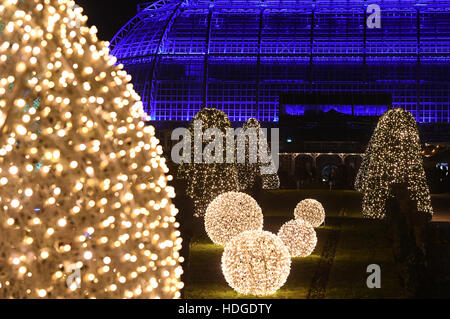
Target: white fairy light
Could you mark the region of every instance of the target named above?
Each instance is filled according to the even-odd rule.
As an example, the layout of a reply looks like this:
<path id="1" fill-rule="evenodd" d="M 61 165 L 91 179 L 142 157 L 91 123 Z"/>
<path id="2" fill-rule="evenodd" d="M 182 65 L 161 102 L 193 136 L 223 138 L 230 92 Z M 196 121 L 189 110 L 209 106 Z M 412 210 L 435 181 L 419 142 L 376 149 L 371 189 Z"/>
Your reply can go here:
<path id="1" fill-rule="evenodd" d="M 206 211 L 205 220 L 205 228 L 208 235 L 214 243 L 224 246 L 235 236 L 243 232 L 252 230 L 261 231 L 263 227 L 263 216 L 261 208 L 255 200 L 250 196 L 244 193 L 236 192 L 227 192 L 216 197 L 209 205 Z"/>
<path id="2" fill-rule="evenodd" d="M 291 257 L 306 257 L 310 255 L 314 250 L 317 244 L 317 236 L 315 231 L 312 225 L 302 219 L 294 219 L 284 224 L 280 229 L 277 236 L 281 239 L 288 249 Z"/>
<path id="3" fill-rule="evenodd" d="M 288 249 L 278 237 L 270 232 L 262 231 L 247 231 L 233 238 L 227 245 L 222 256 L 222 270 L 226 280 L 230 286 L 240 294 L 249 295 L 267 296 L 273 294 L 285 284 L 290 272 L 291 261 Z"/>
<path id="4" fill-rule="evenodd" d="M 324 223 L 325 219 L 325 211 L 321 203 L 316 200 L 312 199 L 306 199 L 300 202 L 299 202 L 295 209 L 294 214 L 296 219 L 303 219 L 308 222 L 314 227 L 318 227 Z"/>

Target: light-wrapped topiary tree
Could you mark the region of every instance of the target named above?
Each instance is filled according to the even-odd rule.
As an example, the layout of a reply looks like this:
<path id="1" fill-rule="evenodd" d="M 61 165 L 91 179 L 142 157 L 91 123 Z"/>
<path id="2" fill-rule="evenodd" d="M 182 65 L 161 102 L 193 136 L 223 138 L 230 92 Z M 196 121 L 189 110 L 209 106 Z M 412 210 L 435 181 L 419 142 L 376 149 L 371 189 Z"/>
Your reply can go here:
<path id="1" fill-rule="evenodd" d="M 403 109 L 398 108 L 386 112 L 380 119 L 373 136 L 366 156 L 367 164 L 362 168 L 359 186 L 364 194 L 363 205 L 363 212 L 365 217 L 374 218 L 385 218 L 386 201 L 390 196 L 390 185 L 395 184 L 407 184 L 413 200 L 417 201 L 418 212 L 432 213 L 430 194 L 426 179 L 421 152 L 420 138 L 416 123 L 412 115 Z"/>
<path id="2" fill-rule="evenodd" d="M 231 123 L 227 115 L 222 111 L 211 108 L 205 108 L 196 114 L 189 127 L 191 135 L 191 163 L 182 162 L 178 169 L 178 178 L 186 179 L 188 184 L 188 195 L 193 199 L 195 207 L 195 216 L 200 217 L 205 215 L 207 207 L 211 201 L 219 195 L 226 192 L 238 190 L 237 170 L 234 156 L 230 162 L 227 162 L 226 147 L 226 130 L 232 128 Z M 217 157 L 215 153 L 216 149 L 211 151 L 212 157 L 207 163 L 208 157 L 203 155 L 203 150 L 206 150 L 209 144 L 214 141 L 221 142 L 223 154 Z M 219 141 L 219 137 L 207 138 L 205 133 L 211 129 L 217 129 L 222 135 L 223 141 Z M 202 148 L 200 153 L 202 156 L 201 161 L 197 162 L 195 158 L 196 147 L 195 140 L 202 142 Z M 200 123 L 201 128 L 195 129 L 195 123 Z"/>
<path id="3" fill-rule="evenodd" d="M 239 187 L 241 191 L 251 194 L 253 186 L 256 182 L 257 178 L 261 175 L 260 168 L 260 161 L 258 151 L 258 145 L 260 137 L 261 127 L 259 122 L 255 118 L 250 118 L 243 124 L 242 131 L 242 135 L 245 139 L 243 144 L 245 145 L 245 163 L 237 163 L 238 175 Z M 255 160 L 251 161 L 250 153 L 252 156 L 256 156 Z"/>
<path id="4" fill-rule="evenodd" d="M 144 127 L 142 104 L 122 66 L 114 66 L 116 59 L 110 56 L 106 43 L 97 41 L 95 28 L 85 27 L 86 18 L 71 0 L 0 0 L 0 17 L 6 24 L 0 39 L 0 208 L 0 298 L 170 298 L 179 297 L 181 267 L 178 254 L 181 244 L 175 219 L 176 211 L 169 198 L 174 196 L 173 188 L 167 187 L 167 169 L 152 126 Z"/>
<path id="5" fill-rule="evenodd" d="M 251 194 L 256 190 L 255 187 L 259 187 L 263 189 L 279 189 L 279 180 L 278 176 L 274 170 L 269 174 L 263 172 L 263 168 L 268 168 L 275 167 L 273 160 L 268 163 L 261 158 L 260 147 L 267 147 L 267 154 L 271 155 L 269 146 L 266 135 L 264 133 L 258 120 L 254 118 L 249 118 L 243 125 L 241 134 L 245 139 L 243 144 L 245 144 L 245 148 L 239 146 L 241 142 L 238 135 L 238 149 L 245 149 L 245 161 L 238 162 L 237 166 L 238 170 L 238 177 L 240 190 Z M 257 183 L 260 177 L 260 185 Z"/>

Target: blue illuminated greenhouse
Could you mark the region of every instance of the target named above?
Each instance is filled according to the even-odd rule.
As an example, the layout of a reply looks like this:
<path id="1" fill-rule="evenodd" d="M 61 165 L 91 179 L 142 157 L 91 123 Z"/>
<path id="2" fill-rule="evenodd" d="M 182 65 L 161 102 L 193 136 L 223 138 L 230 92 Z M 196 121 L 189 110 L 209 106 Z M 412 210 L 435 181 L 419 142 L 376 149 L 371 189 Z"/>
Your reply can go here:
<path id="1" fill-rule="evenodd" d="M 450 122 L 450 0 L 221 0 L 162 0 L 139 5 L 138 14 L 123 27 L 111 41 L 112 52 L 132 75 L 135 88 L 141 95 L 147 112 L 153 120 L 188 121 L 203 107 L 214 107 L 225 111 L 232 121 L 244 121 L 251 116 L 263 121 L 278 121 L 280 110 L 280 97 L 288 93 L 389 93 L 394 107 L 402 107 L 412 113 L 418 121 L 423 123 Z M 325 112 L 332 108 L 339 112 L 357 115 L 380 115 L 389 106 L 365 105 L 330 105 L 321 106 Z M 374 3 L 381 7 L 381 28 L 370 28 L 367 24 L 367 6 Z M 306 108 L 296 106 L 295 113 L 300 116 Z"/>

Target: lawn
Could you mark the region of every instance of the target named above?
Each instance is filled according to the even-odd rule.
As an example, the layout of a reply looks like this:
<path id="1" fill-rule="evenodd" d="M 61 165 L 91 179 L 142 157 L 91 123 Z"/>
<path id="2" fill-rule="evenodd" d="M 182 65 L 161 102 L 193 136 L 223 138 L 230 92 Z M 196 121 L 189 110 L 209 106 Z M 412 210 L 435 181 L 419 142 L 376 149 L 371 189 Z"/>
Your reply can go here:
<path id="1" fill-rule="evenodd" d="M 275 294 L 267 298 L 286 298 L 303 299 L 308 297 L 312 285 L 317 285 L 315 279 L 317 274 L 321 273 L 321 285 L 324 290 L 324 298 L 402 298 L 406 297 L 398 283 L 396 272 L 389 243 L 385 237 L 385 226 L 383 222 L 363 219 L 361 213 L 361 195 L 355 191 L 301 190 L 279 190 L 266 192 L 260 203 L 263 209 L 265 219 L 264 224 L 264 229 L 276 233 L 282 224 L 293 218 L 293 212 L 296 205 L 301 199 L 312 198 L 319 200 L 323 204 L 327 214 L 327 219 L 324 226 L 317 228 L 318 244 L 313 254 L 305 258 L 296 258 L 292 260 L 291 273 L 285 285 Z M 205 233 L 202 223 L 198 220 L 195 227 L 196 231 L 196 236 L 191 246 L 191 264 L 190 279 L 186 284 L 185 298 L 255 298 L 257 297 L 240 295 L 228 286 L 222 274 L 221 263 L 222 247 L 212 244 Z M 369 264 L 378 264 L 381 268 L 381 277 L 382 285 L 380 289 L 369 289 L 366 285 L 367 274 L 366 269 Z M 321 260 L 324 248 L 332 233 L 340 235 L 334 243 L 336 251 L 330 267 L 322 269 L 324 264 Z"/>

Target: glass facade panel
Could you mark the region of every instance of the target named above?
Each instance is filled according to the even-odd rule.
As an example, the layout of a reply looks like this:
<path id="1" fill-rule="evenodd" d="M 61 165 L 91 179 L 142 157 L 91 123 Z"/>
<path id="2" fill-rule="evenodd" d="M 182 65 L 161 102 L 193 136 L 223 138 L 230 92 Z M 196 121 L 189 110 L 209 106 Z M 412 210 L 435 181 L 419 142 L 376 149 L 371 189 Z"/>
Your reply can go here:
<path id="1" fill-rule="evenodd" d="M 420 123 L 449 122 L 450 92 L 450 0 L 241 0 L 167 0 L 166 4 L 156 7 L 140 5 L 138 15 L 120 30 L 111 42 L 112 52 L 132 75 L 136 91 L 140 93 L 147 112 L 153 120 L 189 120 L 203 107 L 214 107 L 225 111 L 233 121 L 244 121 L 251 116 L 263 121 L 278 122 L 281 95 L 294 92 L 308 92 L 387 93 L 392 95 L 393 107 L 401 107 L 411 112 Z M 378 4 L 381 9 L 381 29 L 369 28 L 366 22 L 368 15 L 366 11 L 369 2 Z M 376 105 L 354 105 L 354 115 L 379 115 L 385 110 Z M 349 105 L 323 105 L 322 109 L 349 113 Z M 306 106 L 291 110 L 300 113 Z"/>

